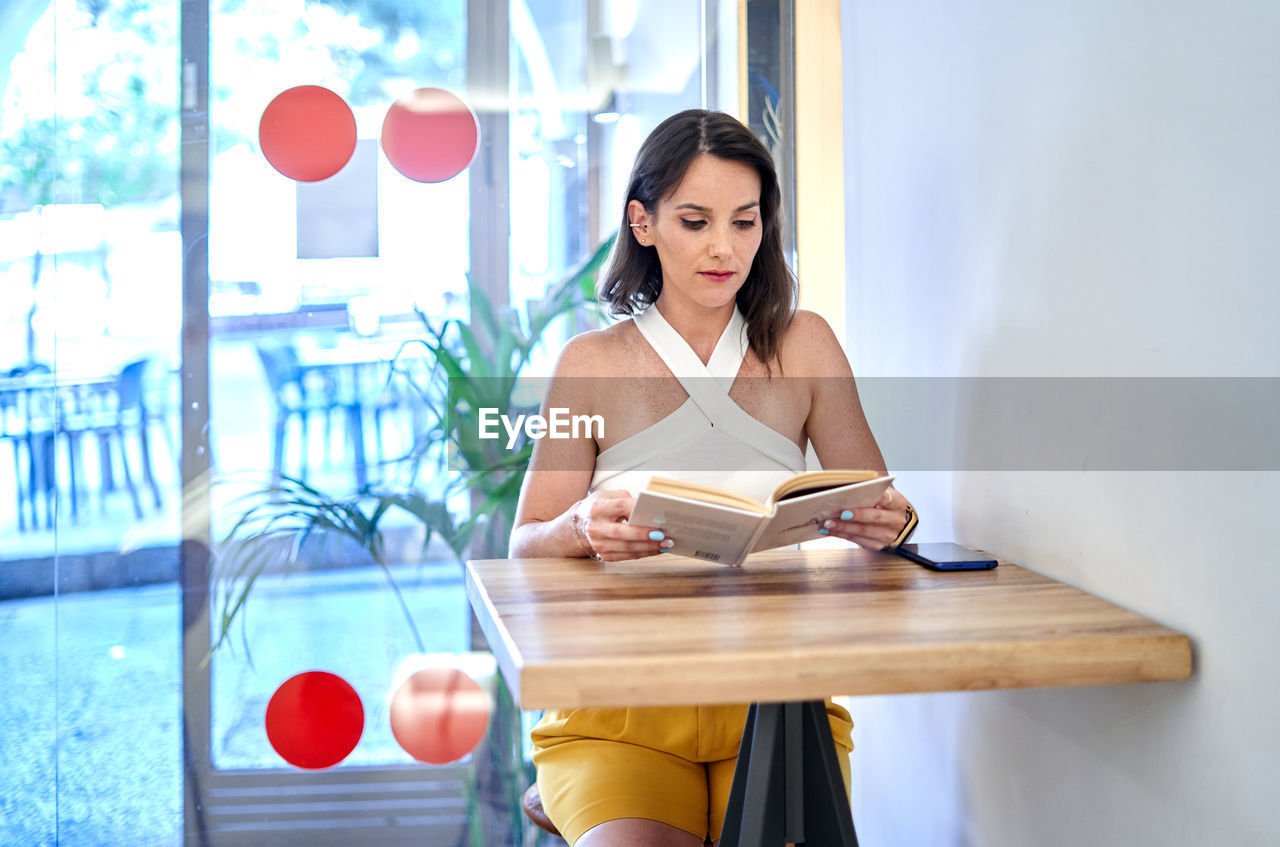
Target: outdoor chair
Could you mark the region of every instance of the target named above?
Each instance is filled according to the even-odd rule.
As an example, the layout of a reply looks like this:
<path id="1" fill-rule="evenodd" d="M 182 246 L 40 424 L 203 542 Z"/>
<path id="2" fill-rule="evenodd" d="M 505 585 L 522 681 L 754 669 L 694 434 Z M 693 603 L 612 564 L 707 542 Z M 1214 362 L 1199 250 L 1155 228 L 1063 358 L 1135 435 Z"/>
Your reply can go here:
<path id="1" fill-rule="evenodd" d="M 144 382 L 150 359 L 146 357 L 126 364 L 114 378 L 70 381 L 57 387 L 59 413 L 55 432 L 65 443 L 69 478 L 68 497 L 71 516 L 77 518 L 80 501 L 87 499 L 89 477 L 85 451 L 86 441 L 94 444 L 97 462 L 96 480 L 101 511 L 106 512 L 107 496 L 120 489 L 116 476 L 118 469 L 128 493 L 135 517 L 141 519 L 144 513 L 138 487 L 145 483 L 157 510 L 162 507 L 162 497 L 153 471 L 149 429 L 155 419 L 147 407 Z M 135 468 L 142 479 L 135 479 Z"/>
<path id="2" fill-rule="evenodd" d="M 56 501 L 56 492 L 53 482 L 55 419 L 51 388 L 24 385 L 23 380 L 28 377 L 39 377 L 50 373 L 50 368 L 42 362 L 13 367 L 6 375 L 10 385 L 0 395 L 0 434 L 11 443 L 15 480 L 19 532 L 40 528 L 42 504 L 45 528 L 52 528 Z"/>
<path id="3" fill-rule="evenodd" d="M 297 419 L 300 432 L 301 455 L 299 475 L 305 475 L 308 451 L 309 416 L 312 411 L 325 411 L 324 406 L 313 403 L 302 378 L 302 370 L 298 363 L 296 353 L 291 347 L 255 345 L 271 395 L 273 416 L 272 469 L 274 480 L 278 483 L 284 471 L 285 437 L 290 419 Z"/>
<path id="4" fill-rule="evenodd" d="M 163 410 L 153 410 L 148 407 L 145 379 L 152 359 L 146 357 L 126 364 L 122 369 L 117 380 L 116 392 L 117 396 L 116 421 L 111 429 L 118 437 L 122 460 L 127 461 L 126 442 L 131 434 L 136 437 L 137 451 L 140 472 L 151 493 L 156 509 L 162 508 L 162 497 L 154 475 L 150 442 L 149 428 L 153 422 L 165 423 Z M 108 436 L 100 434 L 99 439 L 102 444 Z"/>
<path id="5" fill-rule="evenodd" d="M 148 427 L 158 419 L 147 407 L 143 383 L 149 359 L 128 363 L 116 376 L 55 380 L 47 366 L 38 364 L 12 369 L 0 398 L 3 440 L 10 441 L 15 471 L 19 531 L 52 526 L 61 503 L 65 503 L 70 519 L 79 520 L 81 507 L 87 504 L 91 491 L 95 486 L 101 510 L 106 512 L 108 495 L 121 489 L 116 477 L 122 477 L 136 518 L 142 519 L 143 510 L 133 469 L 137 468 L 158 510 L 163 501 L 153 472 Z M 96 474 L 89 463 L 96 458 Z"/>
<path id="6" fill-rule="evenodd" d="M 292 345 L 255 345 L 270 390 L 273 409 L 272 465 L 273 479 L 278 483 L 285 471 L 285 440 L 290 420 L 297 420 L 300 438 L 298 476 L 305 477 L 310 449 L 311 417 L 318 414 L 324 419 L 324 454 L 327 458 L 331 432 L 332 414 L 341 414 L 347 438 L 353 448 L 357 487 L 364 485 L 365 476 L 361 401 L 353 381 L 343 378 L 339 370 L 331 366 L 308 366 L 301 363 L 296 350 Z"/>

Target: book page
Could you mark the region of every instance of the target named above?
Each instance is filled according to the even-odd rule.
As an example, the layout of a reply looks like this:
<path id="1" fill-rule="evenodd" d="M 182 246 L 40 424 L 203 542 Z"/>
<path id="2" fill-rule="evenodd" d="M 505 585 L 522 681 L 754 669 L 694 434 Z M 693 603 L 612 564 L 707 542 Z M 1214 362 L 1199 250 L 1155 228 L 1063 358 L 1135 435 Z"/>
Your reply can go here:
<path id="1" fill-rule="evenodd" d="M 833 469 L 800 473 L 777 486 L 770 498 L 769 503 L 776 503 L 793 496 L 800 496 L 807 489 L 825 489 L 879 478 L 879 472 L 872 470 L 853 470 Z"/>
<path id="2" fill-rule="evenodd" d="M 894 479 L 891 475 L 781 501 L 777 505 L 774 515 L 752 548 L 752 552 L 784 546 L 822 537 L 819 531 L 822 520 L 838 516 L 843 509 L 872 507 Z"/>
<path id="3" fill-rule="evenodd" d="M 770 513 L 770 507 L 766 504 L 731 490 L 659 476 L 652 476 L 645 489 L 661 494 L 720 505 L 766 515 Z"/>

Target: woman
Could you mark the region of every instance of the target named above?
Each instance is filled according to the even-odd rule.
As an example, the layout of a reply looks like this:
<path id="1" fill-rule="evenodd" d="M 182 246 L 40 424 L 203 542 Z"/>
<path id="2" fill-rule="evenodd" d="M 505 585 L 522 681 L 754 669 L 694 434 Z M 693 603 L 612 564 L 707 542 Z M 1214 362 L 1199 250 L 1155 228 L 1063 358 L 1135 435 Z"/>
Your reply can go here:
<path id="1" fill-rule="evenodd" d="M 794 310 L 796 284 L 783 260 L 780 229 L 780 192 L 771 156 L 746 126 L 726 114 L 689 109 L 663 121 L 642 145 L 629 182 L 623 224 L 601 291 L 616 315 L 633 318 L 569 340 L 558 361 L 546 404 L 601 416 L 606 425 L 594 437 L 540 440 L 523 488 L 511 541 L 513 557 L 592 556 L 606 563 L 659 554 L 672 544 L 658 528 L 627 524 L 636 493 L 653 473 L 691 477 L 764 499 L 780 479 L 805 469 L 805 449 L 810 443 L 824 468 L 886 468 L 866 423 L 847 359 L 827 323 L 815 313 Z M 542 804 L 567 840 L 577 847 L 604 845 L 700 845 L 707 836 L 718 840 L 746 712 L 745 706 L 550 710 L 533 733 Z M 873 549 L 899 544 L 915 523 L 906 498 L 889 488 L 874 508 L 849 509 L 824 524 L 823 531 Z M 830 703 L 828 710 L 837 746 L 850 750 L 848 714 Z"/>

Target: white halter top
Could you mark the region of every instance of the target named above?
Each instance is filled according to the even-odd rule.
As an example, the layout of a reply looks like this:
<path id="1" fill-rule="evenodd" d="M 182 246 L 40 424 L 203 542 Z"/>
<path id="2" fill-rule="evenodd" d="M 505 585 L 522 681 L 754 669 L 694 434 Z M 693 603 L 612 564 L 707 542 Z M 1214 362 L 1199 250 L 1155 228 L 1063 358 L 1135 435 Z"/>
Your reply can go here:
<path id="1" fill-rule="evenodd" d="M 737 308 L 705 366 L 689 345 L 653 306 L 634 318 L 634 324 L 690 396 L 676 411 L 598 455 L 590 490 L 627 490 L 635 496 L 653 474 L 728 488 L 763 501 L 780 482 L 805 468 L 805 455 L 790 439 L 751 416 L 728 397 L 748 348 L 745 320 Z"/>

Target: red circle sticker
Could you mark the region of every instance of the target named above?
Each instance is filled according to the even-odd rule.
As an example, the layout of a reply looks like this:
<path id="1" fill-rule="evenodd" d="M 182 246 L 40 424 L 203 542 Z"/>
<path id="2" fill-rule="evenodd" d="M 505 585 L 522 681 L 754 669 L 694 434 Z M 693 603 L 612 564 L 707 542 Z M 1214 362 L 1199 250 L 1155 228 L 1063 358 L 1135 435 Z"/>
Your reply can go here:
<path id="1" fill-rule="evenodd" d="M 393 103 L 384 119 L 381 134 L 382 148 L 388 160 L 403 175 L 418 182 L 435 183 L 451 179 L 468 166 L 475 156 L 479 139 L 479 126 L 476 116 L 467 104 L 450 92 L 437 88 L 421 88 Z"/>
<path id="2" fill-rule="evenodd" d="M 339 676 L 324 671 L 310 671 L 295 675 L 281 685 L 268 702 L 265 720 L 268 739 L 275 751 L 290 764 L 303 769 L 324 769 L 340 763 L 355 747 L 361 736 L 364 723 L 364 711 L 359 697 L 351 685 Z"/>
<path id="3" fill-rule="evenodd" d="M 390 724 L 394 736 L 403 749 L 416 759 L 433 764 L 444 764 L 461 758 L 473 750 L 483 736 L 487 726 L 490 706 L 488 696 L 479 684 L 462 671 L 451 668 L 430 668 L 413 673 L 397 690 L 390 705 Z"/>
<path id="4" fill-rule="evenodd" d="M 303 182 L 313 182 L 331 177 L 343 168 L 352 156 L 356 143 L 356 123 L 351 109 L 341 96 L 326 88 L 314 85 L 304 85 L 288 89 L 276 96 L 264 110 L 259 127 L 259 141 L 264 156 L 273 167 L 286 177 Z"/>

